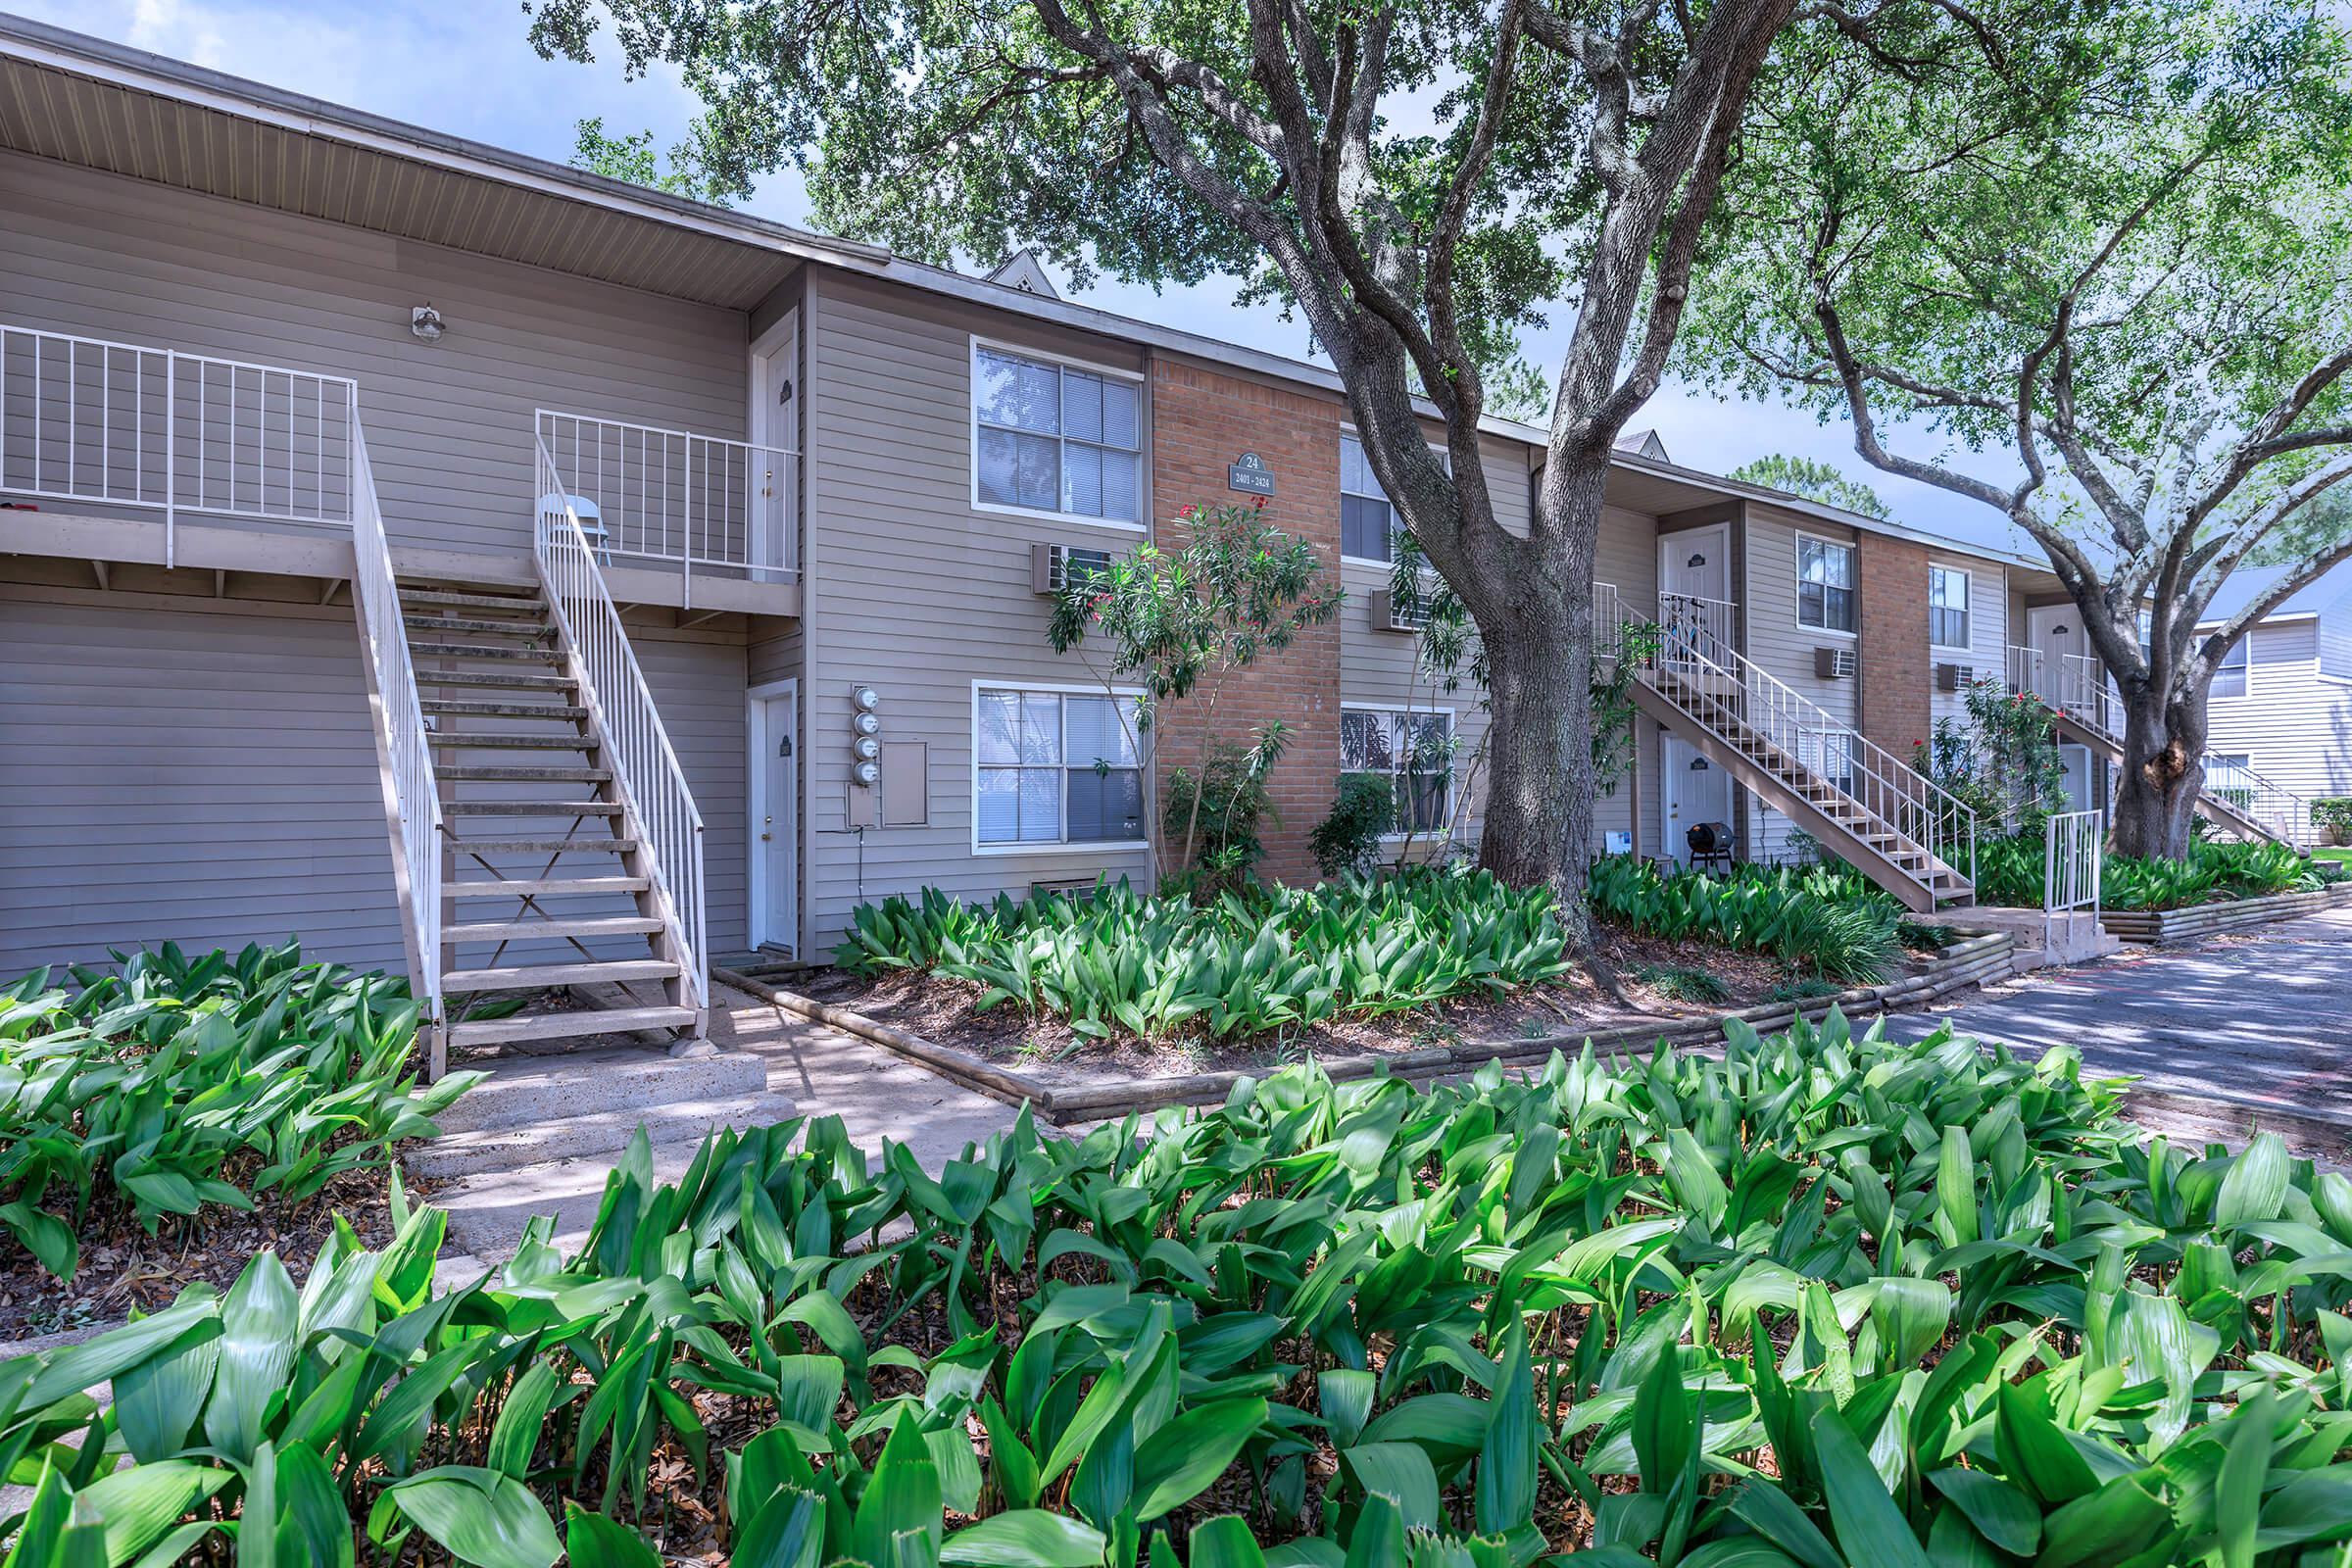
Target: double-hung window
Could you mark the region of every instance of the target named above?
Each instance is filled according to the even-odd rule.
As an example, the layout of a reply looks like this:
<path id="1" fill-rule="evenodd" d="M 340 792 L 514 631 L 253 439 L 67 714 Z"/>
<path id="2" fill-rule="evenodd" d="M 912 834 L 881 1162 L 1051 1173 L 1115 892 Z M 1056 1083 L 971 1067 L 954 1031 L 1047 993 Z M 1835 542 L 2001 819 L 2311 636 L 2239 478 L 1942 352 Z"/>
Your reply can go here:
<path id="1" fill-rule="evenodd" d="M 1971 575 L 1963 569 L 1930 565 L 1929 602 L 1931 643 L 1937 648 L 1966 651 L 1973 647 L 1970 608 Z"/>
<path id="2" fill-rule="evenodd" d="M 975 500 L 984 505 L 1130 524 L 1140 521 L 1140 393 L 1137 383 L 1125 377 L 976 344 L 973 363 Z"/>
<path id="3" fill-rule="evenodd" d="M 1395 512 L 1365 456 L 1360 439 L 1350 432 L 1341 433 L 1341 505 L 1342 556 L 1388 564 L 1395 559 L 1395 537 L 1396 530 Z"/>
<path id="4" fill-rule="evenodd" d="M 1399 833 L 1441 832 L 1447 825 L 1452 782 L 1452 717 L 1451 712 L 1348 707 L 1341 714 L 1342 771 L 1389 779 L 1396 804 L 1394 827 Z"/>
<path id="5" fill-rule="evenodd" d="M 1141 768 L 1134 731 L 1123 700 L 1104 695 L 982 686 L 975 691 L 976 842 L 981 847 L 1140 842 L 1144 837 Z"/>
<path id="6" fill-rule="evenodd" d="M 1372 467 L 1357 434 L 1345 430 L 1340 434 L 1342 556 L 1386 564 L 1396 560 L 1395 544 L 1403 529 Z M 1450 472 L 1450 454 L 1433 447 L 1433 453 Z"/>
<path id="7" fill-rule="evenodd" d="M 2250 633 L 2231 647 L 2217 666 L 2209 690 L 2209 699 L 2241 698 L 2247 695 L 2249 684 Z"/>
<path id="8" fill-rule="evenodd" d="M 1801 627 L 1843 633 L 1855 631 L 1855 552 L 1852 546 L 1799 533 L 1796 540 L 1798 623 Z"/>

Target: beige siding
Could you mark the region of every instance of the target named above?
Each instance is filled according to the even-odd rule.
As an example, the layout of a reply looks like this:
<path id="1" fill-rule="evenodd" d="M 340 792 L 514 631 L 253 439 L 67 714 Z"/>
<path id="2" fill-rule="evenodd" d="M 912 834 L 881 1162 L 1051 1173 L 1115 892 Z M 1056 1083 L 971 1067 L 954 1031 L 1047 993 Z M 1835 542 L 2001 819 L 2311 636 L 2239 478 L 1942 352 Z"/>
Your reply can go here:
<path id="1" fill-rule="evenodd" d="M 2209 705 L 2208 751 L 2217 754 L 2245 754 L 2252 768 L 2269 780 L 2306 797 L 2352 794 L 2352 686 L 2321 675 L 2322 628 L 2310 619 L 2258 625 L 2250 634 L 2248 687 L 2243 698 L 2214 698 Z"/>
<path id="2" fill-rule="evenodd" d="M 355 623 L 348 609 L 0 587 L 0 973 L 60 961 L 103 959 L 107 950 L 172 941 L 192 950 L 299 936 L 318 956 L 399 972 L 405 964 Z M 739 639 L 636 631 L 636 648 L 706 821 L 707 908 L 714 951 L 742 946 L 745 899 L 743 646 Z M 564 949 L 511 948 L 510 959 L 561 956 Z M 510 876 L 539 868 L 510 861 Z"/>
<path id="3" fill-rule="evenodd" d="M 2009 596 L 2005 569 L 1996 563 L 1955 556 L 1933 555 L 1932 565 L 1970 573 L 1971 647 L 1964 653 L 1934 647 L 1926 652 L 1932 666 L 1952 662 L 1969 666 L 1977 679 L 2005 680 L 2006 646 L 2009 641 Z M 1931 683 L 1932 718 L 1964 726 L 1967 722 L 1966 696 L 1961 692 L 1945 692 Z"/>
<path id="4" fill-rule="evenodd" d="M 1822 647 L 1856 647 L 1856 639 L 1799 625 L 1796 598 L 1796 537 L 1799 531 L 1848 543 L 1855 537 L 1850 529 L 1787 514 L 1765 505 L 1749 504 L 1744 531 L 1744 612 L 1748 658 L 1830 715 L 1834 722 L 1850 727 L 1857 723 L 1855 678 L 1823 679 L 1816 675 L 1815 650 Z M 1790 825 L 1784 815 L 1751 799 L 1748 803 L 1748 853 L 1753 859 L 1776 860 L 1788 858 Z"/>
<path id="5" fill-rule="evenodd" d="M 1144 877 L 1143 853 L 1090 848 L 1051 853 L 978 854 L 972 849 L 973 681 L 982 680 L 1100 686 L 1081 660 L 1054 656 L 1045 643 L 1049 602 L 1031 592 L 1029 547 L 1034 540 L 1128 550 L 1142 537 L 1132 530 L 977 511 L 971 503 L 969 334 L 1141 371 L 1138 350 L 831 273 L 814 281 L 808 416 L 813 425 L 808 526 L 807 745 L 808 921 L 812 950 L 828 949 L 857 902 L 936 885 L 962 898 L 1024 891 L 1032 881 L 1107 874 Z M 877 688 L 886 738 L 928 742 L 928 826 L 869 829 L 861 847 L 849 826 L 849 694 L 854 682 Z"/>
<path id="6" fill-rule="evenodd" d="M 536 406 L 726 436 L 744 433 L 747 318 L 730 312 L 10 154 L 0 157 L 0 322 L 354 377 L 387 524 L 395 539 L 476 549 L 527 549 L 532 489 L 532 415 Z M 436 346 L 419 343 L 408 330 L 412 307 L 430 302 L 446 316 L 449 332 Z"/>

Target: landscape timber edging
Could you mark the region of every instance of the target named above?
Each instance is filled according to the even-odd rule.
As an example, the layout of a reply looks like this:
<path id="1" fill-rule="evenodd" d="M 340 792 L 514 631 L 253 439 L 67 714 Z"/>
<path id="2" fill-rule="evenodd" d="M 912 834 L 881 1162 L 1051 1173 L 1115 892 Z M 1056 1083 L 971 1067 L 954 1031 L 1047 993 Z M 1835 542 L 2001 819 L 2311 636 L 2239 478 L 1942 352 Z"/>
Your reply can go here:
<path id="1" fill-rule="evenodd" d="M 1761 1034 L 1788 1028 L 1798 1015 L 1817 1022 L 1835 1005 L 1856 1019 L 1927 1003 L 1963 988 L 2006 977 L 2011 972 L 2015 936 L 2004 932 L 1967 935 L 1917 974 L 1892 982 L 1796 1002 L 1768 1003 L 1704 1017 L 1530 1039 L 1467 1041 L 1403 1053 L 1316 1058 L 1319 1066 L 1336 1081 L 1381 1074 L 1421 1082 L 1472 1072 L 1491 1061 L 1523 1066 L 1558 1051 L 1574 1053 L 1589 1043 L 1598 1051 L 1646 1050 L 1661 1040 L 1677 1046 L 1714 1044 L 1728 1020 L 1741 1020 Z M 711 976 L 797 1015 L 852 1033 L 1003 1103 L 1027 1107 L 1058 1126 L 1173 1106 L 1222 1103 L 1237 1084 L 1264 1074 L 1235 1070 L 1080 1085 L 1053 1085 L 842 1007 L 715 966 Z"/>
<path id="2" fill-rule="evenodd" d="M 2352 900 L 2352 883 L 2339 883 L 2305 892 L 2284 893 L 2165 910 L 2101 910 L 2101 927 L 2124 942 L 2157 946 L 2175 946 L 2247 927 L 2292 918 L 2328 909 Z"/>

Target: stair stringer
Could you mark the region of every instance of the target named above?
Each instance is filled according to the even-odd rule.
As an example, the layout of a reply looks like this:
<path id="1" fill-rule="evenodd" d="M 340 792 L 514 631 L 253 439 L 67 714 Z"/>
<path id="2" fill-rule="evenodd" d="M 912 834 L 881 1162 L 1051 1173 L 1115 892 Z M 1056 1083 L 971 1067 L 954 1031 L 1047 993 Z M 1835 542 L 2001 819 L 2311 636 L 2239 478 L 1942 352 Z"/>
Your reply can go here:
<path id="1" fill-rule="evenodd" d="M 1639 710 L 1695 748 L 1714 764 L 1726 768 L 1738 782 L 1811 834 L 1827 848 L 1916 913 L 1933 913 L 1939 905 L 1935 891 L 1751 758 L 1732 741 L 1697 719 L 1643 678 L 1632 683 L 1631 693 Z"/>

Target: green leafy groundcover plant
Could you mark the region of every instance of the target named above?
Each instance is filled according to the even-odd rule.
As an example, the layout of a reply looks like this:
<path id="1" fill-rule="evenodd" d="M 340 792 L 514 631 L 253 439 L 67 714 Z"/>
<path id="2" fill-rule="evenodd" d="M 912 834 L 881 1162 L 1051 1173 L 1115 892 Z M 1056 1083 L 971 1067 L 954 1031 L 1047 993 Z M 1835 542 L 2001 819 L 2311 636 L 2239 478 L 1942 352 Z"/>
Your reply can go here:
<path id="1" fill-rule="evenodd" d="M 992 906 L 965 905 L 935 889 L 857 908 L 835 962 L 860 974 L 896 967 L 921 969 L 981 984 L 980 1009 L 1004 1004 L 1065 1017 L 1078 1032 L 1103 1038 L 1120 1029 L 1151 1039 L 1187 1031 L 1222 1039 L 1315 1023 L 1341 1013 L 1379 1016 L 1475 993 L 1493 994 L 1560 976 L 1572 969 L 1548 891 L 1511 889 L 1485 871 L 1414 868 L 1384 876 L 1351 875 L 1308 889 L 1250 885 L 1199 906 L 1185 898 L 1142 898 L 1121 881 L 1077 898 L 1043 893 L 1021 903 L 1002 895 Z"/>
<path id="2" fill-rule="evenodd" d="M 345 1171 L 383 1164 L 392 1142 L 433 1133 L 431 1119 L 481 1076 L 460 1072 L 420 1090 L 410 1073 L 417 1012 L 401 982 L 302 959 L 297 944 L 190 958 L 169 943 L 159 951 L 115 956 L 118 974 L 74 968 L 74 992 L 53 985 L 49 970 L 36 971 L 0 990 L 0 1225 L 51 1273 L 70 1280 L 78 1264 L 78 1233 L 95 1204 L 125 1203 L 150 1235 L 166 1217 L 191 1217 L 210 1204 L 250 1210 L 255 1193 L 300 1201 Z"/>
<path id="3" fill-rule="evenodd" d="M 2284 845 L 2198 840 L 2183 862 L 2107 854 L 2102 870 L 2102 899 L 2105 906 L 2123 909 L 2162 910 L 2320 887 L 2323 877 L 2312 861 Z M 2045 846 L 2039 833 L 1986 841 L 1979 846 L 1977 893 L 1980 903 L 1993 906 L 2037 907 L 2042 903 Z"/>
<path id="4" fill-rule="evenodd" d="M 1688 871 L 1667 875 L 1646 861 L 1618 855 L 1596 861 L 1590 876 L 1594 910 L 1644 933 L 1676 941 L 1698 939 L 1769 954 L 1832 979 L 1870 984 L 1886 978 L 1898 954 L 1904 911 L 1898 902 L 1846 866 L 1801 868 L 1741 865 L 1728 875 Z"/>
<path id="5" fill-rule="evenodd" d="M 1734 1024 L 1720 1058 L 1664 1052 L 1621 1066 L 1556 1056 L 1531 1080 L 1498 1069 L 1426 1092 L 1388 1078 L 1336 1084 L 1307 1065 L 1237 1089 L 1226 1104 L 1044 1139 L 1027 1119 L 930 1173 L 897 1144 L 866 1158 L 830 1119 L 718 1136 L 667 1186 L 641 1139 L 621 1162 L 580 1251 L 560 1256 L 542 1220 L 493 1279 L 435 1294 L 441 1216 L 394 1200 L 398 1240 L 372 1254 L 340 1233 L 299 1290 L 267 1254 L 223 1297 L 198 1286 L 166 1310 L 78 1347 L 0 1364 L 0 1471 L 37 1488 L 11 1568 L 96 1561 L 445 1562 L 522 1568 L 705 1558 L 794 1568 L 1524 1568 L 1558 1553 L 1610 1565 L 2281 1564 L 2331 1562 L 2351 1531 L 2352 1183 L 2259 1136 L 2240 1153 L 2181 1149 L 2116 1118 L 2117 1087 L 2084 1083 L 2069 1050 L 2029 1064 L 1941 1031 L 1916 1046 L 1853 1037 L 1836 1015 L 1770 1040 Z"/>

